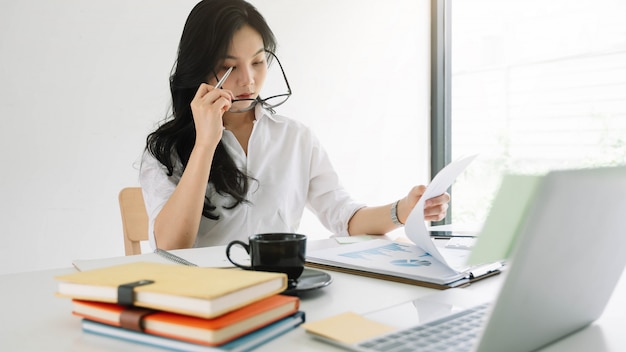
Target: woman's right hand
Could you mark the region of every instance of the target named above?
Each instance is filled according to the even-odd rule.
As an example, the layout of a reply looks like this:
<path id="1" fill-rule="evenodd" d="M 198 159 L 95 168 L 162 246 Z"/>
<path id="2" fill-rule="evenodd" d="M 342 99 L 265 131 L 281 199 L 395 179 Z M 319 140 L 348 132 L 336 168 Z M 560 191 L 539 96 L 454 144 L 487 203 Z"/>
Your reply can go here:
<path id="1" fill-rule="evenodd" d="M 221 139 L 223 130 L 223 122 L 222 117 L 224 113 L 230 109 L 234 97 L 229 90 L 221 89 L 216 89 L 212 86 L 203 82 L 198 89 L 190 105 L 192 111 L 196 132 L 196 137 L 195 146 L 202 145 L 209 146 L 214 149 Z"/>

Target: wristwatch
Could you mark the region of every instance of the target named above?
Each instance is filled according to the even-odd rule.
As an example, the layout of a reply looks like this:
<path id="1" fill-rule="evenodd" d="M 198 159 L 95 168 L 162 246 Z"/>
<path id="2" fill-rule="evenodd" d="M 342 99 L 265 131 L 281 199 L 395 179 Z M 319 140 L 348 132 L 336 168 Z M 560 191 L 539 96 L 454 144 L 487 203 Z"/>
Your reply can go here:
<path id="1" fill-rule="evenodd" d="M 398 219 L 397 208 L 399 201 L 399 200 L 395 202 L 394 202 L 391 207 L 390 213 L 393 224 L 400 226 L 404 226 L 404 224 Z"/>

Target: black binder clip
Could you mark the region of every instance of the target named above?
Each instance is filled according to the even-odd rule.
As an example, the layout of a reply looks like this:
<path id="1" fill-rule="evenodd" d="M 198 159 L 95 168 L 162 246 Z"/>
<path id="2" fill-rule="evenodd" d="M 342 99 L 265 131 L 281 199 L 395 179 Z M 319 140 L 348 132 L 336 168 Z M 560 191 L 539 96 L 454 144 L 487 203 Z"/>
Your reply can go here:
<path id="1" fill-rule="evenodd" d="M 119 285 L 117 291 L 117 304 L 122 305 L 129 306 L 134 304 L 135 299 L 134 294 L 134 288 L 136 287 L 154 283 L 154 281 L 150 280 L 141 280 L 125 284 Z"/>

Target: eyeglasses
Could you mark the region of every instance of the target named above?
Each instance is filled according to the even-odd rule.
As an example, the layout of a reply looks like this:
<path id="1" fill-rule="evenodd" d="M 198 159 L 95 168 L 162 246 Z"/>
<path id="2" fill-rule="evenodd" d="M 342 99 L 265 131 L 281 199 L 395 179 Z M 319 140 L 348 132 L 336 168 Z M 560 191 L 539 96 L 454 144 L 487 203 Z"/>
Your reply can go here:
<path id="1" fill-rule="evenodd" d="M 261 94 L 255 99 L 234 99 L 228 112 L 239 113 L 249 111 L 253 109 L 259 103 L 265 108 L 275 113 L 274 108 L 280 106 L 291 96 L 292 92 L 283 68 L 280 62 L 274 53 L 266 50 L 267 75 L 261 93 L 269 93 L 269 97 L 261 98 Z M 279 69 L 273 69 L 271 64 L 275 60 Z M 219 80 L 216 73 L 214 73 L 217 82 Z"/>

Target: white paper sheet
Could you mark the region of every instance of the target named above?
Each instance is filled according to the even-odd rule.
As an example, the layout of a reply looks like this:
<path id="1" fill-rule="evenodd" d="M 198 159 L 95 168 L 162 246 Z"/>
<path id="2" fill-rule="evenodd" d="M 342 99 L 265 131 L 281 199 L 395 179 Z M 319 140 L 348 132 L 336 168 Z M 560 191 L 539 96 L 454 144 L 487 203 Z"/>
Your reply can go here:
<path id="1" fill-rule="evenodd" d="M 443 194 L 452 185 L 455 180 L 478 155 L 470 155 L 452 162 L 445 167 L 435 176 L 414 208 L 408 217 L 405 226 L 405 233 L 410 240 L 423 250 L 444 264 L 448 265 L 445 259 L 440 253 L 432 241 L 424 219 L 424 204 L 426 200 Z"/>

